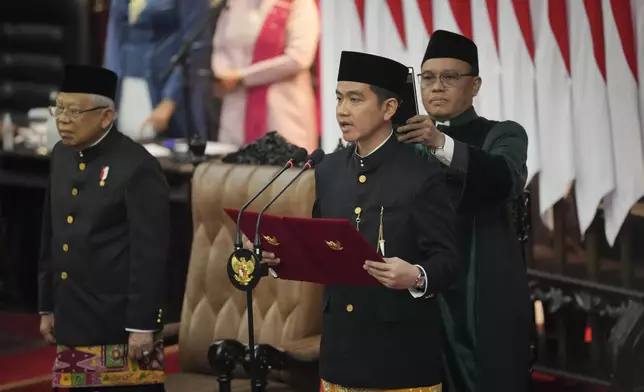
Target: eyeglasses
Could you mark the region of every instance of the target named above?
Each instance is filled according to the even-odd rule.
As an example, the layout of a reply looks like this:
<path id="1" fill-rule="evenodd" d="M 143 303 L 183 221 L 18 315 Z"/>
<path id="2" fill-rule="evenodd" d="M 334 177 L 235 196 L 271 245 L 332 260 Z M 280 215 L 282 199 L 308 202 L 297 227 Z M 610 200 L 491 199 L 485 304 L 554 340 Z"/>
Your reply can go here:
<path id="1" fill-rule="evenodd" d="M 56 106 L 50 106 L 49 109 L 50 114 L 55 117 L 59 117 L 63 115 L 67 115 L 71 118 L 78 118 L 84 113 L 97 110 L 109 108 L 106 106 L 100 106 L 87 109 L 83 110 L 79 110 L 64 108 Z"/>
<path id="2" fill-rule="evenodd" d="M 430 72 L 426 72 L 417 75 L 422 88 L 423 87 L 432 87 L 438 79 L 444 87 L 452 87 L 456 85 L 460 79 L 464 76 L 476 76 L 475 74 L 469 73 L 462 74 L 457 72 L 447 72 L 441 73 L 438 77 L 434 74 Z"/>

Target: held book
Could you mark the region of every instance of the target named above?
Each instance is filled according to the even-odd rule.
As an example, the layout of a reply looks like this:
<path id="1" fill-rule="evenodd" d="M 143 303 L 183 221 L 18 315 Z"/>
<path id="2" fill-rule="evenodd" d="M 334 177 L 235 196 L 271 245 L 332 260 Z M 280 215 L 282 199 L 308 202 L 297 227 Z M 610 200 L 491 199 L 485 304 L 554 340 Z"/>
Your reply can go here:
<path id="1" fill-rule="evenodd" d="M 287 217 L 265 214 L 261 218 L 259 235 L 261 239 L 262 250 L 273 253 L 281 260 L 280 264 L 271 267 L 280 279 L 302 281 L 327 285 L 366 286 L 377 286 L 382 285 L 362 268 L 366 260 L 383 261 L 382 256 L 365 239 L 347 219 L 331 219 Z M 245 211 L 242 215 L 240 225 L 241 231 L 253 241 L 258 213 Z M 231 219 L 236 222 L 239 209 L 224 209 Z"/>

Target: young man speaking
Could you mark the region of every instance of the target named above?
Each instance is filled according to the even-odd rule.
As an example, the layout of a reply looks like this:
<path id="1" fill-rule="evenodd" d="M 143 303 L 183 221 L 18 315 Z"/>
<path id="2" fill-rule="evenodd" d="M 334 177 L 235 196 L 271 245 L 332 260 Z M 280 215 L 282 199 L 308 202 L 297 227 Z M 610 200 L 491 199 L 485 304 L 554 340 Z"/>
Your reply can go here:
<path id="1" fill-rule="evenodd" d="M 450 202 L 440 163 L 436 160 L 428 160 L 416 153 L 414 147 L 399 142 L 393 132 L 391 119 L 400 104 L 399 97 L 407 79 L 408 67 L 389 59 L 357 52 L 342 52 L 336 91 L 337 102 L 336 115 L 345 141 L 351 143 L 348 147 L 328 155 L 316 169 L 316 197 L 313 216 L 320 218 L 348 218 L 384 258 L 384 262 L 365 260 L 364 269 L 382 283 L 381 287 L 326 286 L 320 359 L 320 372 L 324 391 L 338 392 L 359 389 L 363 391 L 403 390 L 413 392 L 441 392 L 441 344 L 439 311 L 434 294 L 451 284 L 456 275 L 454 222 L 455 214 Z"/>

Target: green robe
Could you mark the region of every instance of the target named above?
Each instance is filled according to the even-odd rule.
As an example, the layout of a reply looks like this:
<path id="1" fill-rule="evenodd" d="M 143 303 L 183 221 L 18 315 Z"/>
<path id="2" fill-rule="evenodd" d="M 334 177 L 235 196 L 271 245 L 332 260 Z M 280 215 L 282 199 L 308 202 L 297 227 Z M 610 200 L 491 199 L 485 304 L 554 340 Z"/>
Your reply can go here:
<path id="1" fill-rule="evenodd" d="M 493 122 L 479 117 L 473 108 L 450 121 L 450 126 L 441 130 L 455 141 L 450 167 L 444 166 L 452 200 L 458 212 L 457 234 L 459 256 L 463 272 L 458 283 L 444 292 L 439 298 L 446 340 L 444 355 L 447 370 L 447 389 L 451 392 L 467 392 L 526 391 L 529 386 L 529 370 L 532 357 L 531 345 L 532 311 L 525 265 L 512 214 L 512 202 L 521 196 L 526 182 L 527 134 L 520 125 L 511 121 Z M 422 145 L 417 145 L 419 152 L 430 157 L 432 153 Z"/>

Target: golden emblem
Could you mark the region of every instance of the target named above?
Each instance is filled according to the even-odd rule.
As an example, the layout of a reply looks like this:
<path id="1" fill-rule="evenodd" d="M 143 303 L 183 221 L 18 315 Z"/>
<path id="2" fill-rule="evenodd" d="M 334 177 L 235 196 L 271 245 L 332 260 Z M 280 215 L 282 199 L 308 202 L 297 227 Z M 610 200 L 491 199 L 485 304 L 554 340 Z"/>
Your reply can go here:
<path id="1" fill-rule="evenodd" d="M 332 241 L 325 241 L 327 245 L 328 246 L 333 250 L 339 251 L 343 250 L 343 248 L 339 241 L 335 241 L 331 240 Z"/>
<path id="2" fill-rule="evenodd" d="M 252 274 L 255 268 L 255 264 L 254 260 L 248 260 L 244 257 L 238 258 L 234 255 L 231 262 L 233 271 L 235 272 L 234 279 L 242 285 L 248 285 L 251 280 L 253 279 Z"/>
<path id="3" fill-rule="evenodd" d="M 277 238 L 273 236 L 263 235 L 263 238 L 271 245 L 275 246 L 279 246 L 280 244 L 277 239 Z"/>

